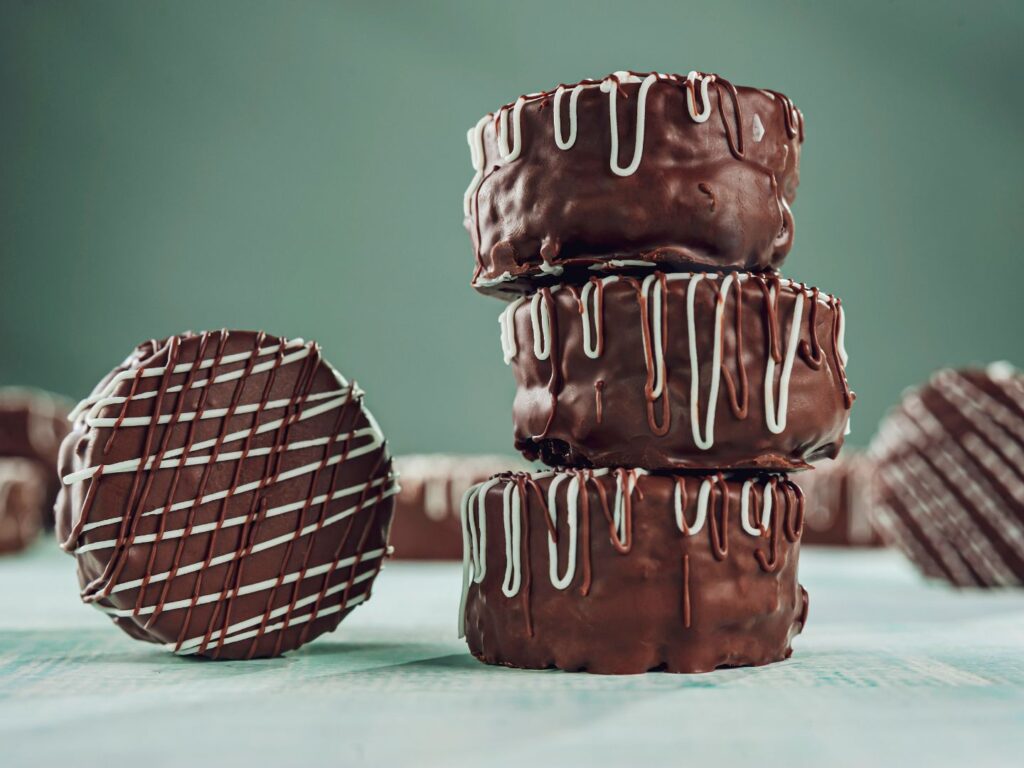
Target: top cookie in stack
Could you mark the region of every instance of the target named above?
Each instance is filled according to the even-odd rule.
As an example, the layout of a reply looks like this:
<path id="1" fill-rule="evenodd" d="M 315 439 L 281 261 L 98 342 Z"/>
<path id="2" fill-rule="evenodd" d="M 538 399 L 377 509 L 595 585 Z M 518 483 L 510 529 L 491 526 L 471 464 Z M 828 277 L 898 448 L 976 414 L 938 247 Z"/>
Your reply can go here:
<path id="1" fill-rule="evenodd" d="M 617 71 L 614 75 L 524 96 L 481 118 L 468 135 L 475 175 L 464 197 L 464 214 L 477 257 L 472 285 L 484 293 L 514 293 L 566 279 L 565 275 L 650 268 L 764 271 L 779 268 L 792 246 L 794 226 L 790 206 L 796 196 L 804 118 L 784 94 L 734 85 L 717 75 L 692 72 L 687 76 Z"/>

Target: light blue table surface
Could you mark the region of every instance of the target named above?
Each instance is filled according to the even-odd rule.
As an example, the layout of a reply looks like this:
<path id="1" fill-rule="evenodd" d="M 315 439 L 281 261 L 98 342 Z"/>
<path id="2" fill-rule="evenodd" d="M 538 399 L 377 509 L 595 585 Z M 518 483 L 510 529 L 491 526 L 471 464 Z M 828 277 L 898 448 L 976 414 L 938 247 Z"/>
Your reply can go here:
<path id="1" fill-rule="evenodd" d="M 354 612 L 337 632 L 284 659 L 215 663 L 179 658 L 130 639 L 78 601 L 73 560 L 46 543 L 21 556 L 0 559 L 0 766 L 314 766 L 318 765 L 513 766 L 714 766 L 1024 765 L 1024 593 L 960 592 L 924 583 L 895 553 L 804 550 L 800 576 L 811 596 L 810 622 L 788 662 L 757 669 L 729 670 L 694 676 L 655 674 L 620 678 L 489 668 L 472 659 L 454 633 L 461 577 L 458 564 L 387 564 L 371 601 Z"/>

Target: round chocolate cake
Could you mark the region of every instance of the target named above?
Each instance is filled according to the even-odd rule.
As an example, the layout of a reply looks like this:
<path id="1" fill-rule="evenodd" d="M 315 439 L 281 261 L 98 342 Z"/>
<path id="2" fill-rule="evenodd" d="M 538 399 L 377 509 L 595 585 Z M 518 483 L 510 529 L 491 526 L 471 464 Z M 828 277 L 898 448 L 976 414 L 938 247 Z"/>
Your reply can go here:
<path id="1" fill-rule="evenodd" d="M 40 530 L 43 520 L 43 512 L 46 496 L 46 483 L 42 474 L 36 465 L 29 460 L 0 458 L 0 555 L 20 551 L 34 541 Z"/>
<path id="2" fill-rule="evenodd" d="M 1024 586 L 1024 374 L 1001 362 L 984 369 L 938 371 L 925 386 L 907 393 L 900 404 L 887 415 L 869 449 L 877 467 L 873 512 L 882 536 L 902 550 L 925 574 L 961 586 Z"/>
<path id="3" fill-rule="evenodd" d="M 728 479 L 721 475 L 656 475 L 637 469 L 601 469 L 502 474 L 470 490 L 463 501 L 464 585 L 459 621 L 473 656 L 487 663 L 526 668 L 555 668 L 613 674 L 641 673 L 650 670 L 702 672 L 724 667 L 765 664 L 789 657 L 792 638 L 802 630 L 807 616 L 807 596 L 796 579 L 804 503 L 799 488 L 784 478 L 770 475 Z"/>
<path id="4" fill-rule="evenodd" d="M 604 467 L 637 466 L 649 469 L 794 469 L 820 458 L 835 456 L 843 442 L 853 398 L 845 376 L 844 316 L 840 300 L 789 280 L 749 273 L 653 273 L 642 280 L 624 276 L 593 277 L 581 286 L 554 286 L 512 302 L 501 315 L 503 355 L 512 366 L 518 387 L 514 405 L 515 446 L 529 459 L 539 458 L 553 466 Z"/>
<path id="5" fill-rule="evenodd" d="M 57 505 L 58 531 L 65 549 L 76 557 L 83 600 L 96 606 L 133 637 L 161 644 L 177 653 L 228 659 L 277 656 L 335 628 L 348 612 L 367 599 L 386 552 L 396 484 L 382 432 L 363 404 L 362 392 L 330 366 L 315 344 L 245 331 L 220 331 L 145 342 L 73 411 L 74 429 L 61 448 L 62 491 Z"/>
<path id="6" fill-rule="evenodd" d="M 816 545 L 850 547 L 865 547 L 880 546 L 883 542 L 871 523 L 872 484 L 875 471 L 874 462 L 864 454 L 844 452 L 838 459 L 822 461 L 814 466 L 812 471 L 802 472 L 796 478 L 806 498 L 805 526 L 802 540 L 804 545 Z"/>
<path id="7" fill-rule="evenodd" d="M 688 75 L 619 72 L 600 80 L 590 80 L 524 96 L 483 117 L 468 134 L 474 177 L 464 197 L 464 214 L 477 259 L 472 285 L 483 292 L 521 291 L 577 270 L 645 267 L 765 270 L 779 267 L 792 246 L 794 226 L 790 209 L 798 184 L 804 118 L 788 98 L 776 92 L 735 86 L 718 75 L 692 72 Z"/>
<path id="8" fill-rule="evenodd" d="M 395 510 L 390 542 L 394 549 L 394 557 L 401 559 L 442 560 L 457 560 L 462 558 L 462 538 L 460 518 L 460 503 L 465 492 L 473 485 L 481 482 L 502 471 L 527 467 L 524 463 L 503 456 L 425 454 L 396 457 L 394 462 L 402 487 L 395 499 Z"/>
<path id="9" fill-rule="evenodd" d="M 71 405 L 61 397 L 41 390 L 16 387 L 0 388 L 0 458 L 19 458 L 28 460 L 38 469 L 45 485 L 45 494 L 40 506 L 44 525 L 50 529 L 53 525 L 53 505 L 60 487 L 57 471 L 58 455 L 61 443 L 70 428 L 67 417 Z"/>

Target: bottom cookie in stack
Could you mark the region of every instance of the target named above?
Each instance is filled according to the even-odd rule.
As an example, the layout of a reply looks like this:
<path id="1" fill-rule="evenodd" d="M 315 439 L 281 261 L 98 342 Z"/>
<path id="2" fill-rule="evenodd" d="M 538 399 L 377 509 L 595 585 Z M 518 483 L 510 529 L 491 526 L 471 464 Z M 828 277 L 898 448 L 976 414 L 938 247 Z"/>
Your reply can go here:
<path id="1" fill-rule="evenodd" d="M 25 548 L 36 538 L 42 526 L 47 484 L 42 474 L 30 460 L 0 458 L 0 554 L 16 552 Z"/>
<path id="2" fill-rule="evenodd" d="M 881 547 L 884 543 L 869 519 L 873 478 L 875 470 L 873 461 L 864 454 L 844 454 L 839 459 L 822 461 L 812 469 L 798 474 L 797 480 L 806 497 L 805 527 L 802 537 L 802 544 L 844 547 Z"/>
<path id="3" fill-rule="evenodd" d="M 459 515 L 459 508 L 462 497 L 469 488 L 510 467 L 526 469 L 525 463 L 504 456 L 482 455 L 420 454 L 397 457 L 394 462 L 402 488 L 396 497 L 394 519 L 389 540 L 398 559 L 457 560 L 462 558 L 462 536 Z"/>
<path id="4" fill-rule="evenodd" d="M 521 668 L 549 668 L 610 674 L 627 674 L 658 670 L 683 673 L 706 672 L 717 668 L 766 664 L 790 657 L 792 638 L 801 632 L 807 618 L 807 595 L 796 579 L 803 520 L 803 493 L 783 475 L 738 476 L 650 474 L 641 469 L 579 470 L 502 474 L 471 488 L 463 499 L 464 583 L 459 622 L 472 654 L 483 662 Z"/>

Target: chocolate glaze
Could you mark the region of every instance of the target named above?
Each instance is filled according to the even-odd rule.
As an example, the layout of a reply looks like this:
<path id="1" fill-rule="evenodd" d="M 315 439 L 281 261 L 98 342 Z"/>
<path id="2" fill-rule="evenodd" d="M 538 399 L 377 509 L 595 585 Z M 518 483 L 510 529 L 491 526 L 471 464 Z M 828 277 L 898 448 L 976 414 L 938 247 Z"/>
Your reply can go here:
<path id="1" fill-rule="evenodd" d="M 837 460 L 827 460 L 816 464 L 812 471 L 800 473 L 798 481 L 806 499 L 805 529 L 802 538 L 802 544 L 847 547 L 876 547 L 884 543 L 870 521 L 871 485 L 875 471 L 874 462 L 866 455 L 845 451 Z"/>
<path id="2" fill-rule="evenodd" d="M 465 197 L 466 224 L 477 257 L 473 286 L 486 293 L 517 292 L 554 280 L 557 274 L 595 267 L 616 268 L 615 260 L 641 261 L 667 268 L 692 268 L 766 270 L 780 267 L 792 244 L 794 227 L 790 208 L 798 186 L 803 117 L 786 96 L 769 91 L 735 86 L 717 75 L 656 75 L 648 91 L 642 81 L 651 73 L 618 73 L 602 80 L 583 81 L 577 98 L 575 139 L 567 150 L 558 147 L 571 139 L 573 85 L 524 97 L 483 118 L 469 134 L 476 175 Z M 612 169 L 609 91 L 615 91 L 619 173 Z M 636 170 L 624 176 L 636 151 L 637 109 L 644 100 L 644 137 Z M 554 123 L 556 99 L 560 124 L 557 137 Z M 521 126 L 515 130 L 517 109 Z"/>
<path id="3" fill-rule="evenodd" d="M 38 469 L 45 483 L 45 497 L 41 506 L 44 526 L 49 529 L 53 528 L 53 505 L 60 487 L 57 471 L 57 461 L 61 442 L 69 431 L 67 416 L 70 406 L 62 397 L 40 390 L 11 387 L 0 389 L 0 458 L 21 458 L 32 462 Z"/>
<path id="4" fill-rule="evenodd" d="M 982 370 L 940 370 L 926 385 L 908 392 L 883 421 L 868 451 L 877 465 L 873 511 L 875 523 L 886 540 L 901 549 L 927 576 L 945 580 L 959 586 L 1024 586 L 1024 375 L 1003 362 Z"/>
<path id="5" fill-rule="evenodd" d="M 501 320 L 505 359 L 511 363 L 518 387 L 514 405 L 515 446 L 529 459 L 539 458 L 553 466 L 639 466 L 649 469 L 795 469 L 819 458 L 834 457 L 841 446 L 853 398 L 845 377 L 844 322 L 839 300 L 788 280 L 747 273 L 655 274 L 641 280 L 623 276 L 595 279 L 582 286 L 548 289 L 510 304 Z M 717 371 L 714 364 L 716 309 L 720 309 L 721 355 Z M 692 355 L 696 355 L 698 387 L 694 399 L 692 385 Z M 694 333 L 691 341 L 689 311 L 692 298 Z M 714 420 L 708 422 L 709 402 L 715 405 Z M 765 381 L 772 381 L 770 409 Z M 783 383 L 788 364 L 791 372 L 787 388 Z"/>
<path id="6" fill-rule="evenodd" d="M 526 468 L 525 463 L 501 456 L 425 454 L 395 457 L 395 465 L 402 489 L 395 498 L 394 520 L 390 538 L 397 559 L 457 560 L 462 558 L 462 536 L 460 520 L 460 505 L 463 495 L 471 486 L 513 466 Z"/>
<path id="7" fill-rule="evenodd" d="M 22 550 L 35 540 L 41 528 L 46 494 L 46 480 L 36 464 L 29 460 L 0 458 L 0 555 Z"/>
<path id="8" fill-rule="evenodd" d="M 97 606 L 134 638 L 162 644 L 175 652 L 227 659 L 276 656 L 333 629 L 352 608 L 369 597 L 371 584 L 384 558 L 395 488 L 387 447 L 358 390 L 322 359 L 318 345 L 245 331 L 220 331 L 145 342 L 76 409 L 74 430 L 61 447 L 61 473 L 64 483 L 57 505 L 58 533 L 65 549 L 76 556 L 83 601 Z"/>
<path id="9" fill-rule="evenodd" d="M 466 547 L 462 625 L 471 653 L 485 663 L 527 668 L 547 668 L 625 675 L 648 671 L 703 672 L 722 667 L 761 665 L 790 657 L 792 639 L 806 624 L 807 594 L 796 581 L 803 506 L 799 488 L 781 477 L 763 476 L 728 479 L 720 475 L 654 475 L 637 469 L 505 474 L 469 492 L 464 519 Z M 743 493 L 749 495 L 746 526 L 741 518 Z M 764 515 L 765 489 L 772 502 L 770 514 Z M 569 495 L 579 494 L 574 506 Z"/>

